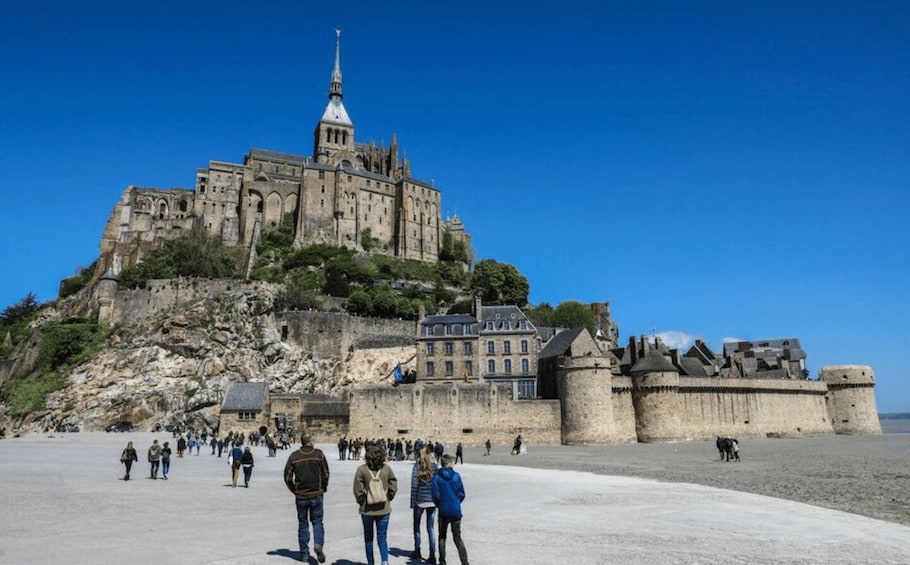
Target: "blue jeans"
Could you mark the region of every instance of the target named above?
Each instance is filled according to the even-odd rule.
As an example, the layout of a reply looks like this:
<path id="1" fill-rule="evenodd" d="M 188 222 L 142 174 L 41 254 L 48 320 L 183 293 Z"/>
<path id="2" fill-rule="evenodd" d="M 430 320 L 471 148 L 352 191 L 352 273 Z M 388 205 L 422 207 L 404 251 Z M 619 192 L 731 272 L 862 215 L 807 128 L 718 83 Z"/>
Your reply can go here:
<path id="1" fill-rule="evenodd" d="M 436 550 L 436 534 L 435 536 L 436 524 L 435 518 L 436 514 L 436 507 L 422 508 L 416 506 L 413 510 L 413 522 L 414 546 L 416 551 L 420 551 L 421 545 L 421 540 L 420 523 L 421 517 L 426 511 L 426 524 L 430 554 L 435 554 Z"/>
<path id="2" fill-rule="evenodd" d="M 361 514 L 362 521 L 363 525 L 365 548 L 368 565 L 374 565 L 373 545 L 374 533 L 374 526 L 380 553 L 381 561 L 385 564 L 389 559 L 389 555 L 387 539 L 387 534 L 390 514 L 375 516 Z"/>
<path id="3" fill-rule="evenodd" d="M 309 523 L 312 523 L 313 529 L 314 547 L 322 547 L 324 544 L 324 531 L 323 518 L 324 514 L 323 495 L 318 497 L 306 499 L 297 498 L 296 503 L 298 519 L 298 538 L 301 555 L 304 560 L 308 559 L 309 553 L 309 542 L 310 538 L 309 527 Z"/>
<path id="4" fill-rule="evenodd" d="M 162 458 L 161 461 L 161 468 L 163 476 L 165 477 L 168 475 L 170 468 L 170 458 Z"/>

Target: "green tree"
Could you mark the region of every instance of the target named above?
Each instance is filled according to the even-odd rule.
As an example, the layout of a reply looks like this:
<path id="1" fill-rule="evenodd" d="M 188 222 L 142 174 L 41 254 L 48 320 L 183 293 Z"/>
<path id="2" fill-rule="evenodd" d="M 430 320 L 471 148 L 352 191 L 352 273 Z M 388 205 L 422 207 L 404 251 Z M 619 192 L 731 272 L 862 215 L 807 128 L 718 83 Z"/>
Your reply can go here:
<path id="1" fill-rule="evenodd" d="M 18 302 L 5 308 L 0 315 L 0 324 L 5 326 L 12 325 L 16 323 L 27 319 L 34 315 L 40 309 L 40 305 L 34 292 L 30 292 Z"/>
<path id="2" fill-rule="evenodd" d="M 550 325 L 557 327 L 568 328 L 585 327 L 593 335 L 595 331 L 595 322 L 592 310 L 588 305 L 575 301 L 564 301 L 557 306 L 553 311 L 550 317 Z"/>
<path id="3" fill-rule="evenodd" d="M 476 294 L 480 294 L 484 303 L 492 305 L 515 305 L 521 307 L 526 306 L 530 287 L 526 278 L 512 264 L 500 263 L 491 259 L 484 259 L 476 264 L 472 278 L 471 289 Z"/>
<path id="4" fill-rule="evenodd" d="M 525 310 L 525 314 L 532 323 L 537 327 L 552 327 L 551 317 L 553 312 L 553 307 L 548 303 L 545 302 L 535 306 L 530 307 Z"/>

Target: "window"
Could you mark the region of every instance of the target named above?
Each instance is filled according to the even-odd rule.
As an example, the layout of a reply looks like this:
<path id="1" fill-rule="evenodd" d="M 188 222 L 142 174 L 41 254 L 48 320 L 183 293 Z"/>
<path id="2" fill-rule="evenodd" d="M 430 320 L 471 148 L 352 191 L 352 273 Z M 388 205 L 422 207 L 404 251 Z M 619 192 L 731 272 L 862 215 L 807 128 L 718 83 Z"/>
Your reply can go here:
<path id="1" fill-rule="evenodd" d="M 520 345 L 521 353 L 525 354 L 528 353 L 528 341 L 526 340 L 521 340 Z"/>
<path id="2" fill-rule="evenodd" d="M 434 362 L 430 361 L 426 362 L 427 376 L 434 376 L 435 366 Z"/>
<path id="3" fill-rule="evenodd" d="M 527 321 L 525 320 L 520 320 L 518 323 L 518 325 L 519 329 L 524 330 L 528 329 L 527 328 Z"/>
<path id="4" fill-rule="evenodd" d="M 490 354 L 495 354 L 495 342 L 493 341 L 487 341 L 487 353 Z"/>
<path id="5" fill-rule="evenodd" d="M 445 355 L 450 356 L 453 354 L 454 346 L 453 342 L 445 342 Z"/>
<path id="6" fill-rule="evenodd" d="M 530 372 L 529 369 L 529 360 L 525 358 L 521 359 L 521 371 L 523 374 L 527 374 Z"/>
<path id="7" fill-rule="evenodd" d="M 506 354 L 510 354 L 511 352 L 511 342 L 507 340 L 503 342 L 503 353 Z"/>
<path id="8" fill-rule="evenodd" d="M 465 371 L 468 376 L 473 376 L 473 362 L 469 360 L 465 362 Z"/>
<path id="9" fill-rule="evenodd" d="M 505 359 L 503 364 L 504 368 L 504 372 L 507 374 L 510 374 L 512 369 L 511 360 L 512 359 Z"/>
<path id="10" fill-rule="evenodd" d="M 490 331 L 492 331 L 494 328 L 494 324 L 492 321 L 489 321 L 485 322 L 485 330 Z"/>
<path id="11" fill-rule="evenodd" d="M 536 397 L 536 388 L 534 380 L 522 380 L 517 383 L 518 393 L 518 398 L 532 398 Z"/>
<path id="12" fill-rule="evenodd" d="M 255 413 L 253 412 L 239 412 L 238 415 L 238 420 L 243 421 L 251 421 L 255 420 Z"/>
<path id="13" fill-rule="evenodd" d="M 491 359 L 489 360 L 488 361 L 488 374 L 492 375 L 495 374 L 495 360 Z"/>
<path id="14" fill-rule="evenodd" d="M 325 177 L 325 171 L 320 170 L 318 173 L 318 178 L 320 179 L 324 179 Z"/>
<path id="15" fill-rule="evenodd" d="M 452 361 L 446 361 L 445 364 L 445 376 L 449 376 L 453 375 L 454 371 L 454 365 Z"/>
<path id="16" fill-rule="evenodd" d="M 465 355 L 472 355 L 473 353 L 473 344 L 470 342 L 464 342 L 463 347 L 463 351 Z"/>
<path id="17" fill-rule="evenodd" d="M 501 329 L 505 331 L 511 330 L 511 322 L 508 320 L 504 320 L 502 323 L 502 327 Z"/>
<path id="18" fill-rule="evenodd" d="M 430 342 L 426 344 L 426 352 L 428 356 L 433 356 L 434 354 L 434 343 Z"/>
<path id="19" fill-rule="evenodd" d="M 445 334 L 448 335 L 452 335 L 453 333 L 453 327 L 451 324 L 447 324 L 445 327 Z"/>

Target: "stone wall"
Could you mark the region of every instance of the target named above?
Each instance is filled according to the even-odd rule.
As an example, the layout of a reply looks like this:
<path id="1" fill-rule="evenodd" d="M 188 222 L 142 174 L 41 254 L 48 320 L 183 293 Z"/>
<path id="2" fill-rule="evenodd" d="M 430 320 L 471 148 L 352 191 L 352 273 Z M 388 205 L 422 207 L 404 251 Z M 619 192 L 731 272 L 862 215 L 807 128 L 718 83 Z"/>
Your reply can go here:
<path id="1" fill-rule="evenodd" d="M 833 431 L 825 406 L 826 386 L 824 382 L 804 380 L 695 378 L 684 377 L 679 380 L 679 440 L 712 438 L 717 436 L 742 437 L 799 437 L 815 435 L 830 435 Z"/>
<path id="2" fill-rule="evenodd" d="M 413 346 L 415 341 L 415 325 L 413 321 L 355 317 L 345 313 L 300 311 L 277 314 L 277 322 L 281 327 L 282 336 L 289 342 L 305 350 L 310 351 L 315 358 L 333 358 L 344 359 L 353 349 L 370 349 L 390 347 Z"/>
<path id="3" fill-rule="evenodd" d="M 257 281 L 247 282 L 234 280 L 218 279 L 176 278 L 177 279 L 150 280 L 144 288 L 116 290 L 111 308 L 111 323 L 116 324 L 134 324 L 150 318 L 157 312 L 164 312 L 180 304 L 187 303 L 200 299 L 220 295 L 229 292 L 247 291 L 253 293 L 274 292 L 277 286 L 271 283 Z"/>
<path id="4" fill-rule="evenodd" d="M 441 441 L 448 446 L 461 442 L 465 445 L 481 446 L 488 438 L 494 443 L 510 445 L 516 435 L 521 434 L 531 444 L 558 444 L 560 440 L 560 410 L 558 400 L 514 400 L 508 387 L 486 384 L 432 384 L 416 383 L 397 387 L 369 385 L 356 387 L 350 394 L 350 433 L 352 437 L 421 438 Z"/>

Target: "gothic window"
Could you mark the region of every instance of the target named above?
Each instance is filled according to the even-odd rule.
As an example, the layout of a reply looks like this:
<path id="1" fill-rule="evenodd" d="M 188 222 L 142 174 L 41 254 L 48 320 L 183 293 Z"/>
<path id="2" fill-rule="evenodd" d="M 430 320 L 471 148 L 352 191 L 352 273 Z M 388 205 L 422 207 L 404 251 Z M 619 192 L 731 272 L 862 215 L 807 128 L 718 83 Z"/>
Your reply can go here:
<path id="1" fill-rule="evenodd" d="M 167 207 L 165 203 L 161 203 L 159 206 L 159 219 L 163 219 L 166 216 L 167 212 Z"/>
<path id="2" fill-rule="evenodd" d="M 262 213 L 263 211 L 263 204 L 264 204 L 262 200 L 259 200 L 257 203 L 257 213 Z"/>
<path id="3" fill-rule="evenodd" d="M 347 144 L 347 132 L 345 131 L 343 132 L 342 133 L 342 144 L 345 145 Z"/>

